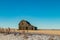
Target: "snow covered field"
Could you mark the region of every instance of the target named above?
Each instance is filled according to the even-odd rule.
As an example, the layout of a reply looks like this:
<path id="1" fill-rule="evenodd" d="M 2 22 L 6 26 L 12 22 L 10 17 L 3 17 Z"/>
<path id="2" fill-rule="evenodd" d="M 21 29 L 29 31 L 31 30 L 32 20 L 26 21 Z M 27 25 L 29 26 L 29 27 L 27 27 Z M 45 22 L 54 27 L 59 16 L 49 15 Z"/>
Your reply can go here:
<path id="1" fill-rule="evenodd" d="M 49 35 L 45 35 L 41 34 L 41 35 L 36 34 L 30 35 L 19 34 L 13 35 L 15 34 L 6 34 L 0 33 L 0 40 L 60 40 L 60 36 L 54 35 L 55 36 Z"/>

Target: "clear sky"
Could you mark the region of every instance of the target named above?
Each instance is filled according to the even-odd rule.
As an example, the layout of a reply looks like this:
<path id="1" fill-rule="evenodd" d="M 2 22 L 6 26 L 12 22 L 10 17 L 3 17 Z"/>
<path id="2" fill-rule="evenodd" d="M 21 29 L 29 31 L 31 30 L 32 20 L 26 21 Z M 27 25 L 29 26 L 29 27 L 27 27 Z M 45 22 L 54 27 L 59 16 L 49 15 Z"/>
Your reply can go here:
<path id="1" fill-rule="evenodd" d="M 18 23 L 23 19 L 27 20 L 28 21 L 33 25 L 39 28 L 40 29 L 60 29 L 60 0 L 0 0 L 0 27 L 3 28 L 1 27 L 5 28 L 9 28 L 7 27 L 14 28 L 18 28 Z"/>

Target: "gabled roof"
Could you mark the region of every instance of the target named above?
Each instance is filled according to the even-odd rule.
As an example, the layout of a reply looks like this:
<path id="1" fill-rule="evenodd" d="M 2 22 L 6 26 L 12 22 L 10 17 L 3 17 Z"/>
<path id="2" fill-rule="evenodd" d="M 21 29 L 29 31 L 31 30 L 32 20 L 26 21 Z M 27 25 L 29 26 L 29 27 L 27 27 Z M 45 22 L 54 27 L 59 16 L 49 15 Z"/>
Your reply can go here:
<path id="1" fill-rule="evenodd" d="M 25 20 L 21 20 L 19 24 L 23 22 L 25 22 L 30 25 L 31 25 L 29 22 Z"/>

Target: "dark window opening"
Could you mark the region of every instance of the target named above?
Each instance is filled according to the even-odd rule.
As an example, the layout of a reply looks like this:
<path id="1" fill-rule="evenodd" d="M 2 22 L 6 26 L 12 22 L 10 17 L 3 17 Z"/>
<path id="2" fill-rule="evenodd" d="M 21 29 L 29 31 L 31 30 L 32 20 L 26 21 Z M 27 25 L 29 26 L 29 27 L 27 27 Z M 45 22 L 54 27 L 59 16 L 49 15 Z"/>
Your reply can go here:
<path id="1" fill-rule="evenodd" d="M 22 25 L 24 24 L 23 22 Z"/>

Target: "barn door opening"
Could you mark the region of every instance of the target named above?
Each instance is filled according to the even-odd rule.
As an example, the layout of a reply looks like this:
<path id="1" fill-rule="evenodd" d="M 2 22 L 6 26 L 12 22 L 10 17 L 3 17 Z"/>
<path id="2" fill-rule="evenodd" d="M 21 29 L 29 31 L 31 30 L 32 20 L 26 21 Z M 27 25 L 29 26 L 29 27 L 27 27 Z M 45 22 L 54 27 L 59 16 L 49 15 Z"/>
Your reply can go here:
<path id="1" fill-rule="evenodd" d="M 26 27 L 26 30 L 28 30 L 28 27 Z"/>

